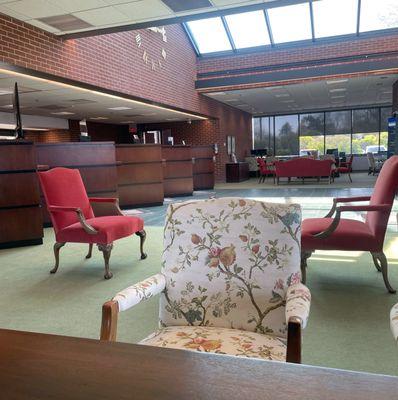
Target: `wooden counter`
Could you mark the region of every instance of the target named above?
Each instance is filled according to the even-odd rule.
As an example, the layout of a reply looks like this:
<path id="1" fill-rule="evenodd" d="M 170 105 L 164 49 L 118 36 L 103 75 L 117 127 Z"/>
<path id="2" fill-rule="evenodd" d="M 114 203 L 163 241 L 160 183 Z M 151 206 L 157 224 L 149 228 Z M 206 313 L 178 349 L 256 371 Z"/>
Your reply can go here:
<path id="1" fill-rule="evenodd" d="M 191 152 L 194 159 L 193 170 L 193 186 L 194 190 L 199 190 L 214 189 L 214 150 L 212 145 L 205 145 L 203 146 L 191 146 Z"/>
<path id="2" fill-rule="evenodd" d="M 36 157 L 33 142 L 21 141 L 0 140 L 0 241 L 0 248 L 6 248 L 37 244 L 42 244 L 43 233 L 42 224 L 42 217 L 40 209 L 40 202 L 39 187 L 36 172 Z"/>
<path id="3" fill-rule="evenodd" d="M 115 155 L 115 147 L 114 142 L 66 142 L 64 143 L 48 143 L 36 144 L 37 160 L 37 164 L 50 166 L 48 168 L 61 167 L 73 168 L 79 170 L 86 188 L 88 195 L 92 197 L 118 197 L 117 184 L 117 175 Z M 46 226 L 51 222 L 45 206 L 43 206 L 43 211 L 44 222 Z M 99 208 L 95 210 L 96 215 L 102 215 Z M 42 197 L 42 204 L 44 205 L 44 201 Z"/>
<path id="4" fill-rule="evenodd" d="M 163 170 L 164 184 L 164 196 L 171 197 L 192 195 L 193 191 L 193 168 L 191 146 L 171 146 L 163 145 L 162 148 Z"/>
<path id="5" fill-rule="evenodd" d="M 118 144 L 116 147 L 117 173 L 118 179 L 118 189 L 121 208 L 125 208 L 137 206 L 142 206 L 159 205 L 163 204 L 164 195 L 163 182 L 162 151 L 161 145 L 157 144 Z"/>

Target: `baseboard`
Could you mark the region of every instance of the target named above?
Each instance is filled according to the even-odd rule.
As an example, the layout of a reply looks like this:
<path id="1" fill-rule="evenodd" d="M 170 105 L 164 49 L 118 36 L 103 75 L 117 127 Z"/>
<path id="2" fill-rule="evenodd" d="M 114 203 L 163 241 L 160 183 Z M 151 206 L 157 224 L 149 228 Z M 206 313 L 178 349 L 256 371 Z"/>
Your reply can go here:
<path id="1" fill-rule="evenodd" d="M 0 249 L 5 249 L 12 248 L 29 246 L 36 245 L 42 245 L 43 243 L 43 239 L 41 238 L 37 239 L 24 240 L 16 241 L 12 241 L 8 242 L 0 243 Z"/>

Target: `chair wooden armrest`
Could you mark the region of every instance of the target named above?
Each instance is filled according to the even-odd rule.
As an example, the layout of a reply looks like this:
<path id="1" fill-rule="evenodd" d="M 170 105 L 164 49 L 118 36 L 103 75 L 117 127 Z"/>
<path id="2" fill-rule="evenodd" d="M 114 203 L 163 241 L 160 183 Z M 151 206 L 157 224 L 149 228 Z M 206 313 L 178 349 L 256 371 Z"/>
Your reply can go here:
<path id="1" fill-rule="evenodd" d="M 97 234 L 98 232 L 95 228 L 88 224 L 85 218 L 83 213 L 80 208 L 72 207 L 52 206 L 48 206 L 48 209 L 50 213 L 57 212 L 75 212 L 77 215 L 78 220 L 82 226 L 82 227 L 86 233 L 93 235 Z"/>
<path id="2" fill-rule="evenodd" d="M 391 209 L 391 205 L 385 204 L 379 205 L 367 205 L 347 206 L 343 206 L 335 208 L 335 216 L 328 228 L 323 231 L 313 235 L 315 237 L 319 239 L 324 239 L 330 236 L 336 229 L 340 221 L 342 212 L 349 212 L 368 211 L 366 212 L 383 211 L 387 212 Z"/>
<path id="3" fill-rule="evenodd" d="M 333 200 L 333 204 L 331 209 L 325 217 L 325 218 L 329 218 L 332 217 L 336 210 L 337 204 L 338 203 L 358 202 L 363 201 L 368 201 L 370 200 L 370 196 L 356 196 L 358 197 L 340 198 L 334 198 Z"/>
<path id="4" fill-rule="evenodd" d="M 148 278 L 121 291 L 116 294 L 113 299 L 105 303 L 102 308 L 102 320 L 100 336 L 100 340 L 112 341 L 116 341 L 118 316 L 119 312 L 124 311 L 164 291 L 166 286 L 166 280 L 163 274 L 159 273 Z"/>

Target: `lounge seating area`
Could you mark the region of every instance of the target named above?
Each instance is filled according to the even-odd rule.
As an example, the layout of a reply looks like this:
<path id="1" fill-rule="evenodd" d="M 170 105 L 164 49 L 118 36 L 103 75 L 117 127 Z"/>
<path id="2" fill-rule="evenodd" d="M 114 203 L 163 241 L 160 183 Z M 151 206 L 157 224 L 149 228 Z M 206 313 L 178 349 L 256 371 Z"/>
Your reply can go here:
<path id="1" fill-rule="evenodd" d="M 223 400 L 392 400 L 398 397 L 398 8 L 397 0 L 210 0 L 206 1 L 138 0 L 88 1 L 0 0 L 0 261 L 2 276 L 0 283 L 0 400 L 108 400 L 121 399 L 154 400 L 218 399 Z"/>

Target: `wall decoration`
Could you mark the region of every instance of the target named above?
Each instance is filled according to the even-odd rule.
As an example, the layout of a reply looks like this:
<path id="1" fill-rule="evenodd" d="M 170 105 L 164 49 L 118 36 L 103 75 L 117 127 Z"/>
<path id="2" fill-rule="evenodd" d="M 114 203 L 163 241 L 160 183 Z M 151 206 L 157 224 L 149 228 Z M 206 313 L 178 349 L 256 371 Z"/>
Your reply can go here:
<path id="1" fill-rule="evenodd" d="M 156 52 L 156 54 L 148 48 L 147 49 L 146 44 L 142 34 L 138 33 L 135 37 L 135 41 L 138 48 L 143 49 L 142 58 L 144 62 L 150 66 L 153 71 L 158 70 L 162 68 L 167 57 L 167 53 L 162 44 L 161 52 Z M 165 27 L 152 27 L 146 29 L 156 34 L 160 34 L 162 42 L 167 43 L 167 38 L 166 31 Z"/>
<path id="2" fill-rule="evenodd" d="M 235 153 L 235 136 L 227 136 L 227 154 L 229 155 L 233 155 L 231 154 Z"/>

